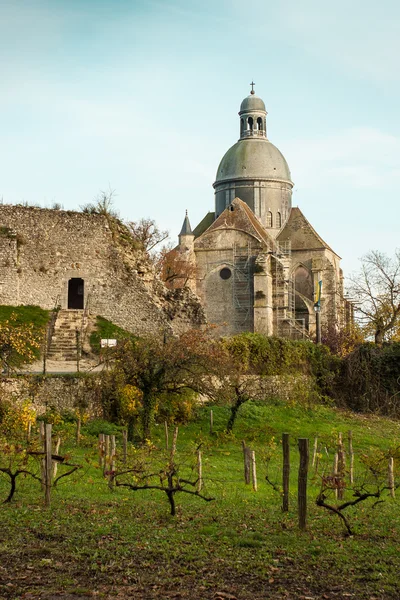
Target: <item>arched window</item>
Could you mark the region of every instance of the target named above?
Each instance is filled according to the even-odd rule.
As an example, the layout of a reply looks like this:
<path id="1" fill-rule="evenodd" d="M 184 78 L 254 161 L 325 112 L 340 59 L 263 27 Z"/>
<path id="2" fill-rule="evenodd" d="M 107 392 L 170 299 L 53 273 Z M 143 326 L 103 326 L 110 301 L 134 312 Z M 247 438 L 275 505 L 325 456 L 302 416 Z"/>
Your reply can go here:
<path id="1" fill-rule="evenodd" d="M 266 217 L 266 227 L 267 227 L 271 228 L 273 225 L 273 221 L 272 212 L 270 211 L 268 211 Z"/>
<path id="2" fill-rule="evenodd" d="M 282 223 L 281 214 L 280 212 L 277 212 L 276 219 L 276 227 L 279 228 L 281 227 L 281 221 Z"/>
<path id="3" fill-rule="evenodd" d="M 258 117 L 257 120 L 257 129 L 261 131 L 263 128 L 262 120 L 261 117 Z"/>
<path id="4" fill-rule="evenodd" d="M 240 123 L 240 132 L 242 136 L 244 129 L 244 120 L 245 119 L 241 118 Z"/>
<path id="5" fill-rule="evenodd" d="M 248 125 L 248 130 L 253 130 L 253 118 L 251 117 L 249 117 L 247 121 Z"/>

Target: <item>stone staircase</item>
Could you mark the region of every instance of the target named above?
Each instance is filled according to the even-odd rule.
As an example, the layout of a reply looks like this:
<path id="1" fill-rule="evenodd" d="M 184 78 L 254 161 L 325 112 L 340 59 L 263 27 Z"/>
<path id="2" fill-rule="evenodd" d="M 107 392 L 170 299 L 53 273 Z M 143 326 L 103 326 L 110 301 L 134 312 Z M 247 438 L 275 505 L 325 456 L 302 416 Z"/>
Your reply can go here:
<path id="1" fill-rule="evenodd" d="M 77 342 L 76 331 L 81 332 L 84 311 L 73 309 L 65 310 L 65 309 L 58 312 L 50 345 L 47 355 L 48 360 L 77 361 Z"/>

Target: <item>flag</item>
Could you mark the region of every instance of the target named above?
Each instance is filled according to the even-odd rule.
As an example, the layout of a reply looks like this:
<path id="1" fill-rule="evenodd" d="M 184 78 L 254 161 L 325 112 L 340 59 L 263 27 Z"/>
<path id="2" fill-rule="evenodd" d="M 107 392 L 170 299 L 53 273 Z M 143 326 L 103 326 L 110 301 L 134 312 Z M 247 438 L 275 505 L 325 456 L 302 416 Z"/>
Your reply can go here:
<path id="1" fill-rule="evenodd" d="M 315 298 L 314 307 L 316 307 L 320 308 L 321 304 L 322 286 L 322 280 L 318 280 L 320 281 L 316 282 L 315 289 Z"/>

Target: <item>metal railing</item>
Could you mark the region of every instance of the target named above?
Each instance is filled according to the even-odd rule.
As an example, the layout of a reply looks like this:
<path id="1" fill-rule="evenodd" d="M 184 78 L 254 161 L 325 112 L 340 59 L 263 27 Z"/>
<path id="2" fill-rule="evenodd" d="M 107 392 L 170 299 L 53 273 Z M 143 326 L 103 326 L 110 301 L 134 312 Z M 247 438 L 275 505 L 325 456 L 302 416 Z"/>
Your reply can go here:
<path id="1" fill-rule="evenodd" d="M 56 320 L 61 306 L 60 302 L 61 298 L 60 294 L 57 295 L 52 311 L 50 319 L 46 327 L 45 337 L 44 341 L 43 350 L 43 374 L 46 374 L 46 370 L 47 356 L 51 346 L 52 340 L 54 333 Z"/>

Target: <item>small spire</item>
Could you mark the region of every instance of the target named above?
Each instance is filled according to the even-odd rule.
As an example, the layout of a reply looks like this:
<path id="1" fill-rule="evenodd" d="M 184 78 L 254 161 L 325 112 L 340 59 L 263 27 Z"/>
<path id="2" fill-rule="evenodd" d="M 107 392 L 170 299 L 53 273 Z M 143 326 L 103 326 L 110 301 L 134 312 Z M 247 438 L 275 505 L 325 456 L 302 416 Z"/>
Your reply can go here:
<path id="1" fill-rule="evenodd" d="M 188 216 L 188 212 L 186 209 L 185 216 L 185 217 L 180 234 L 179 233 L 180 236 L 185 235 L 193 235 L 192 232 L 191 227 Z"/>
<path id="2" fill-rule="evenodd" d="M 252 88 L 250 93 L 252 94 L 250 95 L 254 95 L 255 94 L 254 87 L 255 84 L 252 79 L 252 82 L 250 84 Z"/>

